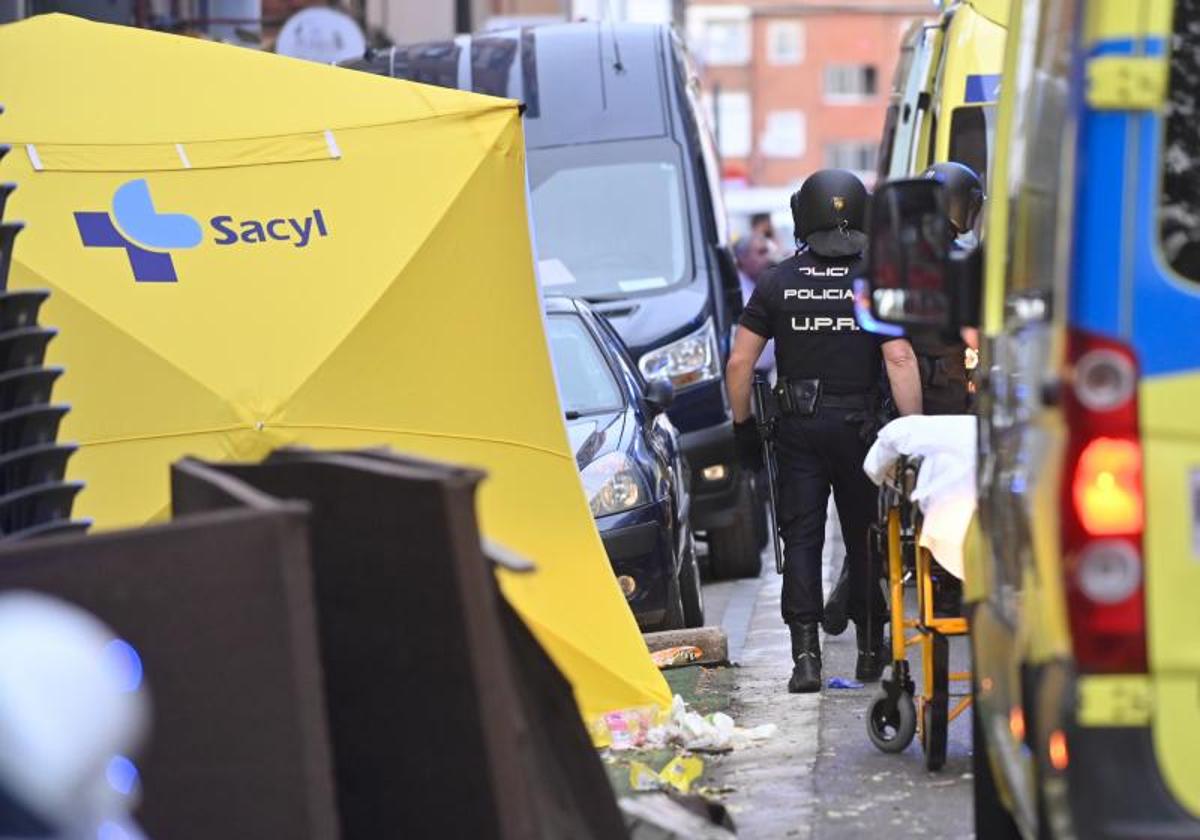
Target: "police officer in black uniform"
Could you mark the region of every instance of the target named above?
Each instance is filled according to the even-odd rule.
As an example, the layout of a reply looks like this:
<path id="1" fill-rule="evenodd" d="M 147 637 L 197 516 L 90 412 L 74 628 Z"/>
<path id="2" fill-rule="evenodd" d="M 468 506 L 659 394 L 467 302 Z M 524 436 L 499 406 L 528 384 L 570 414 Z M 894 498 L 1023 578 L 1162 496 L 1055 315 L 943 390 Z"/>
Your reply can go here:
<path id="1" fill-rule="evenodd" d="M 912 344 L 920 366 L 923 396 L 923 412 L 929 415 L 962 414 L 969 412 L 969 395 L 966 356 L 967 342 L 958 339 L 950 340 L 931 331 L 912 338 Z M 974 248 L 974 227 L 983 204 L 984 192 L 980 179 L 970 167 L 956 162 L 943 162 L 932 165 L 923 176 L 943 184 L 947 212 L 959 248 Z"/>
<path id="2" fill-rule="evenodd" d="M 967 346 L 977 349 L 977 335 L 973 329 L 964 331 L 963 340 L 949 340 L 932 332 L 924 332 L 909 339 L 918 360 L 921 376 L 923 413 L 929 415 L 964 414 L 970 411 L 970 397 L 966 364 Z M 978 245 L 974 229 L 983 205 L 984 193 L 982 182 L 970 167 L 956 162 L 943 162 L 932 165 L 922 177 L 938 180 L 943 185 L 947 214 L 955 235 L 955 247 L 968 251 Z M 850 583 L 844 569 L 825 606 L 822 624 L 827 634 L 838 635 L 846 629 Z"/>
<path id="3" fill-rule="evenodd" d="M 854 174 L 841 170 L 823 170 L 810 176 L 791 200 L 799 251 L 763 275 L 744 310 L 728 365 L 727 378 L 740 452 L 749 466 L 761 460 L 759 431 L 749 407 L 753 367 L 767 340 L 775 339 L 778 380 L 775 393 L 781 415 L 776 438 L 780 485 L 777 517 L 784 540 L 786 562 L 782 601 L 783 618 L 791 632 L 794 671 L 787 687 L 794 693 L 818 691 L 822 682 L 818 627 L 822 613 L 822 557 L 827 504 L 831 488 L 838 508 L 851 576 L 851 614 L 859 628 L 857 679 L 878 680 L 883 664 L 883 596 L 868 607 L 875 612 L 871 639 L 863 629 L 867 609 L 868 529 L 876 508 L 876 489 L 863 472 L 863 461 L 874 434 L 870 422 L 885 365 L 895 401 L 902 413 L 920 413 L 920 385 L 915 356 L 906 339 L 886 339 L 860 329 L 854 317 L 852 283 L 864 271 L 866 189 Z"/>

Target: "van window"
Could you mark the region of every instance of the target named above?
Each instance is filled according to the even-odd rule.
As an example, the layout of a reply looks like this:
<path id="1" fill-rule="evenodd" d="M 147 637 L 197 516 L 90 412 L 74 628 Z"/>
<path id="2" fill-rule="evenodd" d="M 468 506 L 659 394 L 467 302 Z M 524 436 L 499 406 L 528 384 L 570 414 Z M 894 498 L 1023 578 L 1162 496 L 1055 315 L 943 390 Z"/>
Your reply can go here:
<path id="1" fill-rule="evenodd" d="M 691 278 L 690 244 L 680 150 L 671 140 L 656 140 L 595 143 L 529 150 L 528 162 L 540 273 L 543 286 L 552 287 L 554 292 L 582 298 L 620 298 L 661 291 Z"/>
<path id="2" fill-rule="evenodd" d="M 1200 283 L 1200 134 L 1196 126 L 1196 110 L 1200 102 L 1200 34 L 1195 23 L 1200 11 L 1200 0 L 1180 0 L 1176 4 L 1174 31 L 1171 48 L 1170 90 L 1167 104 L 1162 184 L 1161 235 L 1164 255 L 1176 272 L 1191 281 Z"/>

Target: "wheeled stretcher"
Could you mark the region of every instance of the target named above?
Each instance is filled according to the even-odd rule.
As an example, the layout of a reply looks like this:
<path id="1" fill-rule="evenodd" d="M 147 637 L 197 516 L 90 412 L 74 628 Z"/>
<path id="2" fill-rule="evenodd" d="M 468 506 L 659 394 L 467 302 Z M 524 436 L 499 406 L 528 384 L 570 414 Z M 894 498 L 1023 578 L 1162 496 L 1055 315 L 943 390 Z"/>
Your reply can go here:
<path id="1" fill-rule="evenodd" d="M 938 770 L 945 764 L 948 725 L 971 705 L 970 693 L 957 698 L 951 707 L 950 683 L 970 680 L 969 672 L 949 672 L 949 637 L 967 635 L 968 621 L 960 616 L 938 616 L 935 609 L 935 586 L 946 586 L 945 577 L 935 578 L 931 551 L 918 545 L 922 514 L 910 497 L 920 466 L 920 459 L 902 458 L 896 469 L 896 478 L 881 485 L 879 497 L 879 517 L 872 529 L 871 537 L 874 568 L 885 567 L 890 618 L 892 659 L 869 706 L 867 717 L 868 736 L 878 749 L 892 753 L 903 751 L 918 735 L 928 770 Z M 909 649 L 919 647 L 921 652 L 921 685 L 918 693 L 908 658 Z M 916 585 L 916 611 L 911 617 L 906 613 L 905 580 L 910 576 Z"/>
<path id="2" fill-rule="evenodd" d="M 877 693 L 872 697 L 866 718 L 869 738 L 883 752 L 896 753 L 905 749 L 918 737 L 928 770 L 938 770 L 945 764 L 948 726 L 971 705 L 970 691 L 952 692 L 953 684 L 970 681 L 970 672 L 950 672 L 950 638 L 966 635 L 970 628 L 959 607 L 947 610 L 945 601 L 954 602 L 959 580 L 939 566 L 921 536 L 925 518 L 918 500 L 929 509 L 931 484 L 943 499 L 954 497 L 941 521 L 950 521 L 950 533 L 962 532 L 974 508 L 973 481 L 945 479 L 974 465 L 973 420 L 963 417 L 957 426 L 933 425 L 944 421 L 932 418 L 911 418 L 893 423 L 897 428 L 880 434 L 884 452 L 873 451 L 865 468 L 880 485 L 877 519 L 871 530 L 871 568 L 884 572 L 891 634 L 891 664 L 886 668 Z M 920 649 L 921 671 L 919 684 L 914 680 L 908 652 Z M 915 610 L 910 615 L 904 592 L 909 579 L 915 587 Z M 947 563 L 961 575 L 961 540 L 957 540 L 958 556 Z M 969 442 L 956 447 L 946 442 L 956 437 Z M 931 472 L 935 466 L 940 474 L 920 476 L 923 465 Z M 932 434 L 942 438 L 936 443 L 922 443 Z M 932 453 L 928 459 L 921 457 L 922 450 Z M 871 585 L 879 585 L 874 573 Z"/>

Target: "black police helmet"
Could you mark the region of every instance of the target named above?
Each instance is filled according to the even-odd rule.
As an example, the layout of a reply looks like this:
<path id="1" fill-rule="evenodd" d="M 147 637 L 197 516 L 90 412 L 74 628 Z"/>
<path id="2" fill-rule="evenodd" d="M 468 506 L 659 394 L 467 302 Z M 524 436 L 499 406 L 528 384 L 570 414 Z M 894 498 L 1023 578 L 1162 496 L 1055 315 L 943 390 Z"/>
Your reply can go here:
<path id="1" fill-rule="evenodd" d="M 846 170 L 828 169 L 815 172 L 805 180 L 800 190 L 791 196 L 791 209 L 797 239 L 805 242 L 818 255 L 828 257 L 847 257 L 860 255 L 866 248 L 867 238 L 864 233 L 868 196 L 865 186 L 855 174 Z"/>
<path id="2" fill-rule="evenodd" d="M 959 235 L 973 229 L 984 200 L 984 189 L 980 177 L 969 167 L 959 162 L 941 162 L 933 165 L 924 173 L 924 177 L 936 180 L 943 184 L 948 218 Z"/>

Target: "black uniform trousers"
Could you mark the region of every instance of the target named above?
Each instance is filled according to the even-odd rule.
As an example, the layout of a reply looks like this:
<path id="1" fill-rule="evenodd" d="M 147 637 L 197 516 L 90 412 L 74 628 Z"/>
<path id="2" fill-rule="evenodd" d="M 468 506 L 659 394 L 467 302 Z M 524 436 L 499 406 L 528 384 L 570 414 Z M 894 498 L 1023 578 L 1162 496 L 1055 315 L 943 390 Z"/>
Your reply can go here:
<path id="1" fill-rule="evenodd" d="M 863 471 L 863 462 L 870 445 L 860 437 L 861 410 L 819 407 L 816 414 L 805 417 L 792 415 L 781 418 L 776 441 L 779 494 L 777 517 L 785 546 L 785 567 L 782 596 L 782 615 L 786 623 L 812 623 L 821 621 L 823 608 L 822 559 L 828 498 L 832 490 L 843 534 L 850 587 L 849 615 L 859 624 L 864 618 L 868 587 L 875 595 L 875 614 L 882 622 L 886 608 L 878 582 L 879 570 L 869 569 L 868 532 L 877 510 L 877 489 Z"/>

